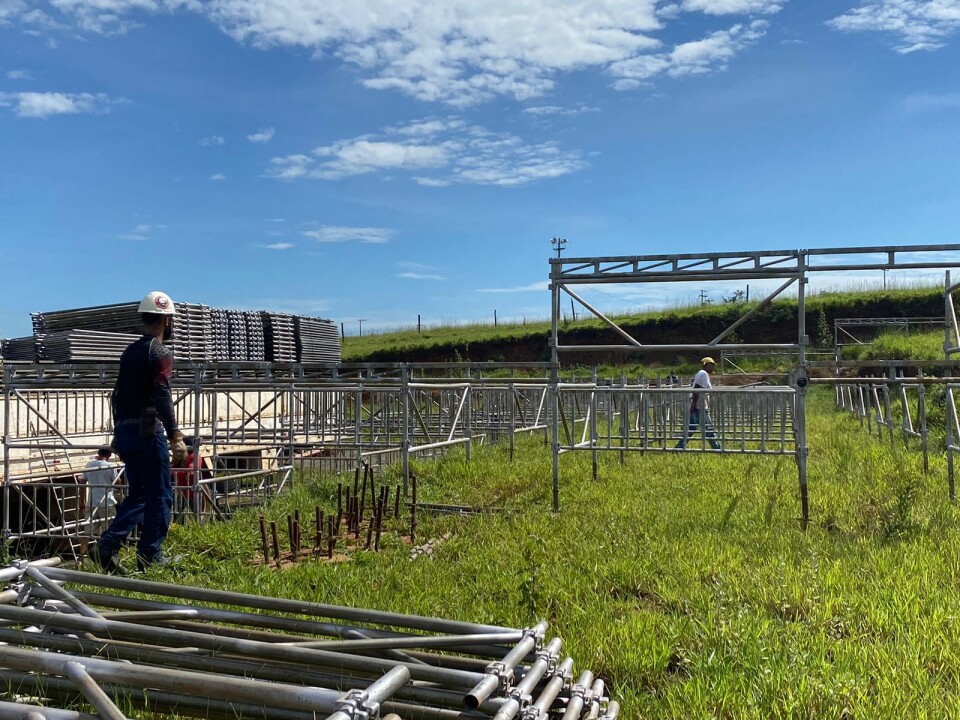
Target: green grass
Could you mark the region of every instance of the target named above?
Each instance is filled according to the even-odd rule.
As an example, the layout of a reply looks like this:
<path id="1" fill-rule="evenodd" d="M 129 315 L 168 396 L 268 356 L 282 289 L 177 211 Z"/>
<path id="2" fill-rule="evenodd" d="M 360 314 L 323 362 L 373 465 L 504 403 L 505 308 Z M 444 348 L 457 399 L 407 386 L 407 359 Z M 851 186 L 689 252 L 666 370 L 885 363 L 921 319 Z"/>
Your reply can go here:
<path id="1" fill-rule="evenodd" d="M 460 360 L 469 360 L 471 345 L 542 340 L 545 348 L 550 329 L 550 321 L 542 319 L 518 323 L 464 323 L 425 328 L 419 333 L 412 329 L 347 337 L 343 339 L 342 350 L 344 362 L 363 360 L 376 353 L 388 353 L 400 360 L 406 352 L 433 348 L 449 348 L 452 353 L 455 348 Z M 942 289 L 923 285 L 914 286 L 904 285 L 885 290 L 863 290 L 824 292 L 807 299 L 808 332 L 815 336 L 815 320 L 821 310 L 828 318 L 888 315 L 916 316 L 929 315 L 938 307 L 942 313 Z M 723 304 L 678 306 L 654 312 L 632 312 L 628 310 L 613 313 L 609 316 L 623 326 L 644 326 L 654 333 L 658 327 L 687 323 L 693 332 L 713 319 L 724 318 L 728 323 L 733 321 L 757 303 L 739 305 Z M 759 315 L 756 321 L 777 325 L 787 322 L 796 323 L 796 299 L 784 298 L 776 301 Z M 583 318 L 576 321 L 564 320 L 560 328 L 563 333 L 604 329 L 604 323 L 583 310 Z M 832 346 L 832 323 L 827 332 Z"/>
<path id="2" fill-rule="evenodd" d="M 845 359 L 866 360 L 894 359 L 899 360 L 942 360 L 944 356 L 943 344 L 945 336 L 941 330 L 932 332 L 908 333 L 899 332 L 881 334 L 870 344 L 846 346 L 842 353 Z"/>
<path id="3" fill-rule="evenodd" d="M 409 560 L 408 548 L 391 532 L 381 553 L 356 552 L 351 562 L 336 564 L 305 562 L 281 573 L 249 564 L 259 545 L 255 514 L 241 515 L 231 522 L 173 528 L 169 548 L 189 555 L 187 567 L 178 574 L 156 572 L 156 577 L 228 589 L 516 626 L 546 617 L 579 668 L 601 672 L 623 703 L 625 718 L 887 718 L 956 716 L 960 683 L 960 541 L 956 508 L 947 502 L 942 458 L 934 458 L 931 475 L 923 476 L 919 454 L 876 442 L 852 418 L 834 411 L 829 394 L 817 393 L 810 403 L 810 486 L 813 527 L 800 531 L 795 466 L 791 458 L 633 455 L 621 466 L 614 455 L 602 456 L 599 481 L 591 480 L 589 453 L 562 457 L 562 513 L 550 513 L 550 455 L 540 438 L 529 438 L 512 464 L 502 447 L 477 448 L 470 464 L 459 454 L 416 466 L 421 500 L 510 507 L 514 514 L 465 518 L 421 516 L 420 540 L 453 532 L 432 559 Z M 305 482 L 267 508 L 267 516 L 280 520 L 295 506 L 311 516 L 314 505 L 333 506 L 334 484 Z"/>

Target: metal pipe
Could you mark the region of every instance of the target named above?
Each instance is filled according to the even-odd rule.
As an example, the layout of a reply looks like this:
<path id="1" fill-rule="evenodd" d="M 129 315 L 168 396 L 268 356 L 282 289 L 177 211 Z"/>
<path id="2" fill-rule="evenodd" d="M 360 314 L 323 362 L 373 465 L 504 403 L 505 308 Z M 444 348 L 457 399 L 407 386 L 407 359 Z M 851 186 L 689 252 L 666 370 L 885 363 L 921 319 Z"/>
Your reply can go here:
<path id="1" fill-rule="evenodd" d="M 67 662 L 64 666 L 67 675 L 79 688 L 87 700 L 97 711 L 100 717 L 106 720 L 126 720 L 125 716 L 116 706 L 86 671 L 84 666 L 78 662 Z"/>
<path id="2" fill-rule="evenodd" d="M 30 720 L 37 717 L 46 720 L 98 720 L 98 716 L 76 711 L 25 704 L 0 701 L 0 717 L 4 720 Z"/>
<path id="3" fill-rule="evenodd" d="M 516 631 L 509 628 L 365 609 L 361 609 L 239 593 L 156 582 L 116 576 L 96 574 L 58 568 L 52 568 L 44 573 L 53 579 L 95 586 L 208 602 L 304 615 L 352 620 L 429 631 L 459 633 L 493 633 Z"/>
<path id="4" fill-rule="evenodd" d="M 398 663 L 375 658 L 299 648 L 273 643 L 229 638 L 152 626 L 139 626 L 135 624 L 73 616 L 60 613 L 54 614 L 23 608 L 0 606 L 0 617 L 29 624 L 98 633 L 105 633 L 114 638 L 146 641 L 160 645 L 197 647 L 218 652 L 228 652 L 271 660 L 301 662 L 314 665 L 370 671 L 391 669 Z M 458 687 L 471 687 L 483 678 L 483 674 L 412 664 L 406 664 L 415 679 L 436 682 L 445 682 Z"/>
<path id="5" fill-rule="evenodd" d="M 166 690 L 229 700 L 256 703 L 267 701 L 277 707 L 325 712 L 333 711 L 339 696 L 338 692 L 326 689 L 214 676 L 207 673 L 199 673 L 140 665 L 130 665 L 94 658 L 84 658 L 85 671 L 98 682 L 111 682 L 136 688 L 146 686 Z M 68 667 L 77 658 L 46 652 L 0 645 L 0 660 L 4 667 L 29 672 L 41 672 L 68 676 Z"/>

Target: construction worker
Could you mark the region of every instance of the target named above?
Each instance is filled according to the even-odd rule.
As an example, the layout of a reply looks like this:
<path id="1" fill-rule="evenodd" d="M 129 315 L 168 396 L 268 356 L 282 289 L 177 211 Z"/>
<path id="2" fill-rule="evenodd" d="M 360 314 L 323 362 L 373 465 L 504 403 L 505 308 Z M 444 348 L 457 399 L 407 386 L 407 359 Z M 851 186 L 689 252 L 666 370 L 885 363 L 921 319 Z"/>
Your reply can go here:
<path id="1" fill-rule="evenodd" d="M 716 431 L 711 422 L 708 413 L 706 393 L 693 392 L 691 396 L 691 402 L 689 410 L 689 420 L 687 434 L 675 446 L 680 449 L 684 449 L 688 440 L 693 436 L 698 427 L 702 427 L 703 436 L 715 451 L 722 448 L 717 440 Z M 712 385 L 710 379 L 710 375 L 716 364 L 713 358 L 708 356 L 701 359 L 701 370 L 696 373 L 692 385 L 693 389 L 710 389 Z"/>
<path id="2" fill-rule="evenodd" d="M 113 490 L 117 477 L 115 465 L 110 462 L 114 450 L 109 446 L 101 446 L 98 450 L 96 459 L 87 462 L 83 476 L 84 482 L 87 486 L 86 507 L 86 516 L 91 534 L 98 535 L 106 525 L 107 516 L 116 505 L 116 501 Z"/>
<path id="3" fill-rule="evenodd" d="M 137 549 L 137 565 L 140 570 L 152 565 L 165 565 L 171 561 L 160 549 L 169 529 L 173 499 L 171 472 L 171 452 L 174 465 L 183 465 L 188 451 L 176 421 L 169 382 L 173 371 L 173 351 L 165 342 L 172 340 L 175 306 L 169 295 L 155 290 L 144 297 L 138 308 L 145 332 L 143 336 L 126 348 L 121 357 L 118 377 L 112 396 L 114 427 L 113 447 L 125 463 L 125 472 L 128 488 L 127 496 L 118 507 L 114 520 L 89 553 L 92 560 L 107 572 L 123 574 L 116 554 L 132 531 L 142 523 Z"/>

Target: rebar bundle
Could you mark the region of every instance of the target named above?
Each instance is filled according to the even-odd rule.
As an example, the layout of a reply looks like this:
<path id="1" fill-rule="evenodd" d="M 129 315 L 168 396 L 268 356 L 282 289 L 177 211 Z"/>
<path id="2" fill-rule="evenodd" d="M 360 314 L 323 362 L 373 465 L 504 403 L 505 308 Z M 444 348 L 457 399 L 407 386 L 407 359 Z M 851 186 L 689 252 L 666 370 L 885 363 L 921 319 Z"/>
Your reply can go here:
<path id="1" fill-rule="evenodd" d="M 521 629 L 235 593 L 60 569 L 57 558 L 33 563 L 17 562 L 0 571 L 0 579 L 10 584 L 0 595 L 0 680 L 20 696 L 45 699 L 44 707 L 17 705 L 22 714 L 32 712 L 52 720 L 84 720 L 91 717 L 59 708 L 85 702 L 103 719 L 122 720 L 124 707 L 160 714 L 216 719 L 254 717 L 266 720 L 373 720 L 389 713 L 422 720 L 544 718 L 614 720 L 620 705 L 606 696 L 605 683 L 586 670 L 574 681 L 572 658 L 562 656 L 560 638 L 547 639 L 547 622 Z"/>

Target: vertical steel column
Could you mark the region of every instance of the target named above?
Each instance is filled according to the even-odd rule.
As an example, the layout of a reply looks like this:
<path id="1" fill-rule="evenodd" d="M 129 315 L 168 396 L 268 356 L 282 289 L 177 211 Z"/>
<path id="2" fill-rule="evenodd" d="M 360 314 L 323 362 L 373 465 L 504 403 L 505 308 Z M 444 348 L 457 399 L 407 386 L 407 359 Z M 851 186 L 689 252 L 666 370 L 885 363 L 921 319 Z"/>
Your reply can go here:
<path id="1" fill-rule="evenodd" d="M 948 385 L 945 389 L 946 395 L 946 407 L 947 411 L 946 426 L 946 437 L 945 441 L 947 456 L 948 484 L 949 497 L 952 503 L 955 499 L 954 453 L 953 448 L 955 443 L 954 430 L 956 414 L 952 387 Z"/>
<path id="2" fill-rule="evenodd" d="M 592 377 L 593 387 L 590 397 L 590 433 L 592 453 L 592 477 L 595 482 L 598 478 L 598 445 L 597 416 L 599 408 L 598 395 L 599 389 L 597 385 L 597 368 L 594 364 L 592 372 Z"/>
<path id="3" fill-rule="evenodd" d="M 3 440 L 3 470 L 4 474 L 3 491 L 3 533 L 2 540 L 5 546 L 12 533 L 10 525 L 10 450 L 9 446 L 10 440 L 11 401 L 10 394 L 10 380 L 11 372 L 10 368 L 4 368 L 3 388 L 4 394 L 4 417 Z"/>
<path id="4" fill-rule="evenodd" d="M 464 433 L 467 440 L 465 444 L 466 448 L 466 460 L 469 462 L 472 458 L 472 441 L 473 385 L 471 381 L 464 390 L 466 394 L 464 409 L 466 416 L 464 422 L 465 422 Z"/>
<path id="5" fill-rule="evenodd" d="M 513 462 L 515 451 L 515 440 L 516 416 L 520 406 L 517 401 L 518 399 L 514 383 L 510 383 L 508 387 L 509 397 L 508 405 L 510 413 L 509 434 L 509 451 L 510 461 Z M 524 425 L 526 425 L 526 421 L 524 417 Z"/>
<path id="6" fill-rule="evenodd" d="M 929 473 L 928 448 L 928 439 L 925 402 L 925 387 L 922 370 L 918 370 L 918 418 L 921 446 L 923 456 L 924 474 Z"/>
<path id="7" fill-rule="evenodd" d="M 551 261 L 551 331 L 550 340 L 551 362 L 550 376 L 551 418 L 553 502 L 554 513 L 560 510 L 559 460 L 560 431 L 559 426 L 559 388 L 558 335 L 558 323 L 560 312 L 560 286 L 558 282 L 560 265 Z"/>
<path id="8" fill-rule="evenodd" d="M 402 440 L 402 465 L 404 496 L 409 494 L 409 479 L 410 473 L 409 454 L 411 441 L 410 436 L 410 425 L 411 421 L 409 387 L 409 365 L 405 363 L 401 367 L 400 371 L 401 387 Z"/>
<path id="9" fill-rule="evenodd" d="M 200 465 L 200 422 L 202 394 L 202 369 L 198 366 L 194 371 L 194 413 L 193 454 L 192 483 L 195 515 L 198 523 L 201 522 L 201 509 Z M 177 493 L 178 489 L 174 486 L 173 491 Z"/>
<path id="10" fill-rule="evenodd" d="M 296 397 L 297 389 L 295 376 L 292 377 L 290 386 L 287 413 L 288 429 L 287 464 L 289 469 L 285 471 L 288 475 L 291 487 L 294 487 L 296 483 L 295 471 L 294 467 L 296 428 Z M 276 492 L 279 493 L 282 488 L 283 482 L 280 478 L 279 471 L 277 475 L 278 482 Z M 283 415 L 281 407 L 280 418 L 277 420 L 282 420 Z M 275 421 L 274 428 L 278 424 Z"/>
<path id="11" fill-rule="evenodd" d="M 802 252 L 798 258 L 800 273 L 798 285 L 798 365 L 797 384 L 798 388 L 796 408 L 796 456 L 798 468 L 802 528 L 806 529 L 809 523 L 809 505 L 807 463 L 808 451 L 806 439 L 806 410 L 807 386 L 806 349 L 808 342 L 805 313 L 805 290 L 807 282 L 807 256 Z"/>

